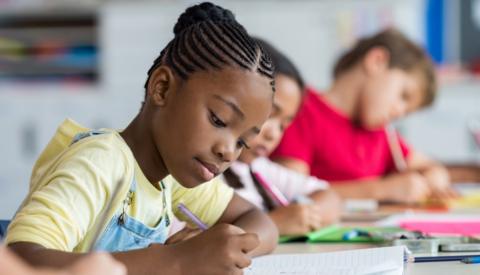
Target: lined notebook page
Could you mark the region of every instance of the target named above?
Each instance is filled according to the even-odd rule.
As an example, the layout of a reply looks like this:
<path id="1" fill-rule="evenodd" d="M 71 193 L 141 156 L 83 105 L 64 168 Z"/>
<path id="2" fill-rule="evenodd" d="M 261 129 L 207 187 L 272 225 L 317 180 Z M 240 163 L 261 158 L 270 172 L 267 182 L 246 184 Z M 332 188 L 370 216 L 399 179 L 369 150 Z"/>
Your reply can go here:
<path id="1" fill-rule="evenodd" d="M 344 275 L 402 275 L 404 262 L 404 246 L 391 247 L 364 249 L 334 252 L 328 253 L 300 254 L 278 254 L 259 257 L 254 259 L 251 266 L 244 271 L 244 275 L 294 275 L 329 275 L 333 274 Z"/>

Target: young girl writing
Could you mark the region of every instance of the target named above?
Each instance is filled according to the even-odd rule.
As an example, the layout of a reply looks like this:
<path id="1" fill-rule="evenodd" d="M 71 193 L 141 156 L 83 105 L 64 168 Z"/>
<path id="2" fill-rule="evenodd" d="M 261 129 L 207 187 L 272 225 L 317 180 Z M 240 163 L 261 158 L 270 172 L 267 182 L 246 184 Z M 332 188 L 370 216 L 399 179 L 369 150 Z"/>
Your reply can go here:
<path id="1" fill-rule="evenodd" d="M 340 58 L 334 69 L 334 83 L 324 94 L 319 94 L 312 89 L 308 90 L 304 103 L 297 117 L 285 134 L 282 141 L 271 158 L 292 169 L 330 181 L 332 187 L 344 197 L 353 198 L 372 198 L 380 200 L 410 203 L 419 202 L 432 195 L 442 198 L 451 196 L 448 173 L 441 165 L 409 147 L 400 139 L 402 154 L 406 159 L 407 169 L 403 171 L 396 171 L 386 135 L 385 126 L 391 122 L 432 103 L 436 88 L 433 65 L 424 51 L 396 30 L 388 29 L 373 36 L 361 40 Z"/>
<path id="2" fill-rule="evenodd" d="M 30 192 L 10 225 L 6 240 L 10 247 L 33 265 L 63 266 L 83 257 L 78 252 L 88 251 L 93 242 L 94 249 L 111 251 L 114 257 L 125 264 L 130 274 L 239 274 L 243 268 L 250 264 L 250 257 L 269 252 L 274 248 L 278 234 L 274 225 L 264 214 L 217 180 L 201 185 L 224 171 L 258 133 L 271 112 L 273 97 L 273 68 L 269 57 L 251 38 L 230 11 L 209 3 L 203 3 L 187 9 L 179 18 L 174 28 L 175 36 L 163 50 L 148 72 L 145 99 L 141 111 L 123 132 L 104 130 L 76 134 L 80 128 L 68 121 L 59 128 L 56 135 L 39 158 L 33 170 Z M 211 228 L 187 241 L 164 246 L 173 213 L 182 202 Z M 118 198 L 112 196 L 118 188 L 122 189 Z M 102 233 L 98 237 L 94 234 L 100 226 Z"/>
<path id="3" fill-rule="evenodd" d="M 263 209 L 269 211 L 269 215 L 275 223 L 281 235 L 302 234 L 309 232 L 336 221 L 340 213 L 340 201 L 335 193 L 328 189 L 328 183 L 314 177 L 310 177 L 284 167 L 271 161 L 267 157 L 279 143 L 284 131 L 291 122 L 296 114 L 301 102 L 304 86 L 303 79 L 294 64 L 284 55 L 268 43 L 256 38 L 257 43 L 269 54 L 275 66 L 275 76 L 276 90 L 272 113 L 264 125 L 259 135 L 250 142 L 251 149 L 243 151 L 239 158 L 223 175 L 224 179 L 234 188 L 238 194 Z M 260 180 L 267 182 L 279 190 L 291 203 L 285 206 L 279 205 L 268 191 L 261 185 Z M 298 201 L 301 196 L 308 196 L 310 203 L 292 203 L 296 200 Z"/>

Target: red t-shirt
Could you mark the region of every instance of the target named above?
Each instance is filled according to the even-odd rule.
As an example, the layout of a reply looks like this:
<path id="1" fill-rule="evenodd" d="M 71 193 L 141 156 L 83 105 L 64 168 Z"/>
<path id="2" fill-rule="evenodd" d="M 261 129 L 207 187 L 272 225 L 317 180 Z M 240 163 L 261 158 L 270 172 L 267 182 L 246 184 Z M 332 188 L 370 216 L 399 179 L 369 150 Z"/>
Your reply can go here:
<path id="1" fill-rule="evenodd" d="M 380 176 L 394 170 L 394 162 L 389 147 L 385 130 L 382 128 L 378 130 L 368 130 L 356 125 L 346 116 L 325 101 L 321 95 L 309 87 L 305 96 L 304 101 L 295 119 L 286 131 L 280 144 L 270 157 L 274 159 L 279 157 L 300 159 L 309 165 L 311 175 L 330 181 L 341 181 Z M 404 155 L 408 155 L 409 149 L 405 142 L 399 137 L 400 144 Z"/>

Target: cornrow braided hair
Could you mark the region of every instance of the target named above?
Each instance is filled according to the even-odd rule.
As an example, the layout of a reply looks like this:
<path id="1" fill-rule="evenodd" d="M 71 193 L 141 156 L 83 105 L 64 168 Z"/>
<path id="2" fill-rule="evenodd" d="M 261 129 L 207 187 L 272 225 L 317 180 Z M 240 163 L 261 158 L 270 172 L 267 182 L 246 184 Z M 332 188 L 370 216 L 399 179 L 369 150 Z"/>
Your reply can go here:
<path id="1" fill-rule="evenodd" d="M 161 65 L 168 65 L 181 79 L 185 80 L 194 72 L 213 69 L 220 69 L 229 66 L 237 67 L 249 71 L 255 71 L 271 80 L 272 91 L 275 91 L 274 76 L 274 66 L 266 51 L 253 39 L 249 35 L 243 26 L 236 21 L 232 12 L 209 2 L 205 2 L 188 8 L 179 18 L 174 28 L 175 36 L 161 52 L 148 72 L 148 76 L 145 86 L 146 90 L 153 71 Z"/>

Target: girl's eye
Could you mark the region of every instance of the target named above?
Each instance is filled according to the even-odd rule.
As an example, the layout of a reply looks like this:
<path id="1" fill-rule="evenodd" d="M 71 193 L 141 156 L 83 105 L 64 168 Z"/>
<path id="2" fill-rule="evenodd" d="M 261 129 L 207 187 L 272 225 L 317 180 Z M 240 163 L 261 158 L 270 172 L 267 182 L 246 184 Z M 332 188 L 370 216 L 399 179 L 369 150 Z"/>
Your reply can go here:
<path id="1" fill-rule="evenodd" d="M 216 114 L 211 111 L 210 112 L 210 120 L 212 124 L 213 125 L 218 128 L 223 128 L 227 126 Z"/>
<path id="2" fill-rule="evenodd" d="M 409 101 L 410 97 L 410 94 L 406 91 L 405 90 L 402 94 L 402 100 L 406 102 Z"/>
<path id="3" fill-rule="evenodd" d="M 249 149 L 250 149 L 250 148 L 243 139 L 239 139 L 237 142 L 237 147 L 240 149 L 244 148 Z"/>

